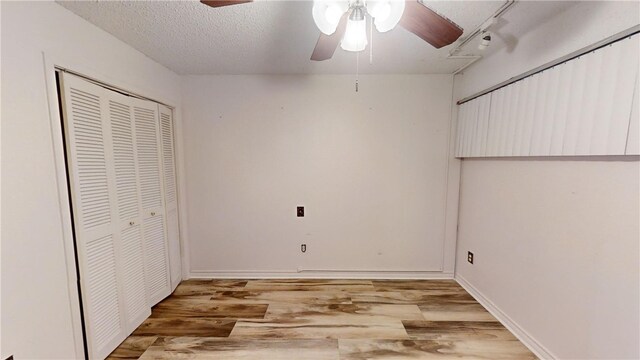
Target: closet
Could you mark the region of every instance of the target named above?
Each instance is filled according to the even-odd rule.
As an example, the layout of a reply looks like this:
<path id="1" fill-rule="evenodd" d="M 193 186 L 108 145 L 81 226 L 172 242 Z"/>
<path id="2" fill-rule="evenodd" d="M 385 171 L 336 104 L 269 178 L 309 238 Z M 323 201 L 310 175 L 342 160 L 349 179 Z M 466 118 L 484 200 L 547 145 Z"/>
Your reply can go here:
<path id="1" fill-rule="evenodd" d="M 181 279 L 172 114 L 171 109 L 161 104 L 120 93 L 68 73 L 61 72 L 59 77 L 68 173 L 86 338 L 89 357 L 103 359 L 151 314 L 151 307 L 170 294 Z"/>

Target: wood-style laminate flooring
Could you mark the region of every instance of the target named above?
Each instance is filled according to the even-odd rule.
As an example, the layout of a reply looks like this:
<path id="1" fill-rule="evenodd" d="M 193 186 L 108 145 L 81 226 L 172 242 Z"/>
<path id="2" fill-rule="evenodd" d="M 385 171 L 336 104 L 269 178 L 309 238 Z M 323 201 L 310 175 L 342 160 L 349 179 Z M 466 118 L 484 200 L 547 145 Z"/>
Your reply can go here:
<path id="1" fill-rule="evenodd" d="M 110 359 L 293 359 L 297 360 L 318 359 L 438 359 L 461 358 L 486 359 L 536 359 L 536 357 L 471 296 L 453 280 L 188 280 L 181 283 L 172 295 L 155 306 L 150 317 L 110 355 Z"/>

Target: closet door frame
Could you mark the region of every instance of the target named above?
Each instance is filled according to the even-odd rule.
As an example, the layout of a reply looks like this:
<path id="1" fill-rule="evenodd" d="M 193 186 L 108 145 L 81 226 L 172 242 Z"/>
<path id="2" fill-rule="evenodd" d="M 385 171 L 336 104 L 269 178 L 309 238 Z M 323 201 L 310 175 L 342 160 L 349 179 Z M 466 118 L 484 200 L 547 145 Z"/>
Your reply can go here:
<path id="1" fill-rule="evenodd" d="M 132 94 L 145 94 L 150 98 L 160 103 L 166 104 L 173 109 L 174 113 L 179 113 L 180 98 L 167 97 L 161 93 L 153 86 L 138 86 L 132 85 L 131 80 L 122 76 L 108 75 L 112 72 L 106 67 L 55 49 L 49 49 L 42 52 L 44 76 L 48 105 L 49 121 L 53 154 L 53 165 L 55 169 L 55 184 L 58 195 L 57 201 L 60 214 L 61 234 L 67 277 L 67 291 L 69 303 L 75 358 L 85 358 L 87 351 L 85 340 L 83 319 L 81 312 L 82 307 L 78 279 L 74 233 L 66 161 L 64 135 L 57 78 L 59 74 L 66 71 L 114 88 L 125 89 Z M 182 166 L 176 166 L 176 173 L 179 195 L 184 193 L 182 186 L 184 175 Z M 187 221 L 186 206 L 183 202 L 179 201 L 179 219 L 181 224 Z M 181 230 L 180 235 L 181 248 L 186 249 L 188 245 L 187 232 Z M 176 160 L 181 159 L 180 155 L 182 147 L 180 140 L 176 137 Z M 189 268 L 187 259 L 182 259 L 183 275 Z M 141 82 L 144 78 L 137 78 Z M 177 165 L 182 165 L 178 160 Z"/>

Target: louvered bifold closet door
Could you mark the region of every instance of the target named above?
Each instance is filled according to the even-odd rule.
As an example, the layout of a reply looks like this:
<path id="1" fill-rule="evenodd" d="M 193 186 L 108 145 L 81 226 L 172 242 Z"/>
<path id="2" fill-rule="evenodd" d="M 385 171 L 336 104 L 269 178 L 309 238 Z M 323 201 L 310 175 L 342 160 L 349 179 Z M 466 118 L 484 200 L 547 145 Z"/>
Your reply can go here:
<path id="1" fill-rule="evenodd" d="M 175 163 L 174 130 L 173 118 L 171 108 L 158 104 L 160 117 L 160 128 L 162 151 L 162 158 L 164 185 L 165 205 L 167 220 L 167 233 L 169 248 L 171 286 L 173 290 L 178 285 L 182 278 L 181 263 L 181 256 L 179 236 L 178 208 Z"/>
<path id="2" fill-rule="evenodd" d="M 124 309 L 124 291 L 119 271 L 121 267 L 120 260 L 119 233 L 120 221 L 115 206 L 117 200 L 114 188 L 114 178 L 111 154 L 110 129 L 106 115 L 109 111 L 104 89 L 76 77 L 64 74 L 63 79 L 63 93 L 66 143 L 72 201 L 74 205 L 73 213 L 85 320 L 89 353 L 91 357 L 101 359 L 105 357 L 127 337 L 127 330 Z"/>
<path id="3" fill-rule="evenodd" d="M 158 105 L 152 102 L 133 98 L 134 103 L 133 111 L 135 126 L 135 134 L 139 180 L 141 196 L 141 206 L 145 263 L 146 289 L 149 304 L 154 305 L 165 297 L 171 293 L 167 237 L 166 233 L 167 229 L 166 224 L 163 190 L 164 186 L 164 179 L 162 175 L 161 150 L 159 124 L 159 116 Z"/>
<path id="4" fill-rule="evenodd" d="M 117 201 L 117 212 L 119 219 L 118 229 L 122 248 L 122 256 L 121 260 L 123 267 L 122 271 L 127 329 L 129 334 L 142 323 L 151 313 L 145 290 L 145 281 L 141 205 L 138 180 L 132 102 L 133 98 L 111 91 L 106 91 L 108 103 L 108 117 L 110 125 Z"/>

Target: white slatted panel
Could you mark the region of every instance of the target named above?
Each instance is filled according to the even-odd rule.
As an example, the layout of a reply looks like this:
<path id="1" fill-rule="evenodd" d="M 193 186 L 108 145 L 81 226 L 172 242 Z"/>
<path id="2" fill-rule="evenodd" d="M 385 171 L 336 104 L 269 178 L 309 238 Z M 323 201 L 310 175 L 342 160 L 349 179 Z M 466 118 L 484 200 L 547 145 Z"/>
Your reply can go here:
<path id="1" fill-rule="evenodd" d="M 163 167 L 165 190 L 165 199 L 166 203 L 176 203 L 177 196 L 176 195 L 176 186 L 174 160 L 173 131 L 173 125 L 170 110 L 169 113 L 162 111 L 160 113 L 160 123 L 161 129 L 162 149 Z"/>
<path id="2" fill-rule="evenodd" d="M 458 111 L 457 131 L 456 148 L 456 152 L 455 150 L 456 157 L 463 157 L 462 148 L 463 148 L 464 138 L 466 134 L 465 126 L 466 122 L 466 116 L 471 101 L 466 103 L 459 106 Z"/>
<path id="3" fill-rule="evenodd" d="M 165 221 L 164 193 L 163 184 L 161 153 L 159 113 L 157 104 L 144 100 L 134 99 L 133 114 L 135 126 L 135 137 L 138 166 L 139 180 L 141 192 L 142 220 L 145 263 L 145 278 L 148 303 L 152 306 L 169 295 L 171 290 L 170 285 L 169 260 Z"/>
<path id="4" fill-rule="evenodd" d="M 78 255 L 85 318 L 87 325 L 87 337 L 90 356 L 94 358 L 104 358 L 127 336 L 124 321 L 122 288 L 119 281 L 118 264 L 118 234 L 114 233 L 118 225 L 118 216 L 114 209 L 116 197 L 113 187 L 112 159 L 109 124 L 106 114 L 108 110 L 103 88 L 72 76 L 64 75 L 63 80 L 63 93 L 66 142 L 72 202 L 74 207 L 75 233 Z"/>
<path id="5" fill-rule="evenodd" d="M 116 267 L 113 238 L 109 236 L 93 240 L 87 243 L 86 248 L 87 265 L 86 280 L 87 285 L 86 290 L 90 299 L 88 310 L 93 344 L 96 349 L 101 349 L 96 354 L 108 355 L 111 341 L 115 338 L 119 338 L 122 332 L 122 327 L 117 284 Z"/>
<path id="6" fill-rule="evenodd" d="M 469 104 L 468 110 L 466 115 L 465 126 L 465 134 L 462 153 L 464 157 L 468 157 L 471 155 L 477 126 L 478 101 L 474 101 Z"/>
<path id="7" fill-rule="evenodd" d="M 148 219 L 144 223 L 144 236 L 145 254 L 147 262 L 147 292 L 155 300 L 160 294 L 164 294 L 168 295 L 167 291 L 169 280 L 169 274 L 166 259 L 166 253 L 167 251 L 164 240 L 165 232 L 164 223 L 164 219 L 162 215 L 157 215 Z"/>
<path id="8" fill-rule="evenodd" d="M 485 95 L 478 98 L 478 115 L 476 121 L 476 132 L 474 152 L 470 155 L 476 157 L 485 156 L 487 151 L 487 136 L 489 129 L 489 113 L 491 110 L 491 94 Z"/>
<path id="9" fill-rule="evenodd" d="M 628 155 L 640 155 L 640 90 L 639 88 L 640 84 L 638 75 L 636 75 L 636 81 L 632 108 L 630 116 L 630 120 L 629 129 L 626 147 L 626 152 L 624 152 Z"/>
<path id="10" fill-rule="evenodd" d="M 142 204 L 143 208 L 162 207 L 162 194 L 160 178 L 161 174 L 158 154 L 159 150 L 157 138 L 157 115 L 155 111 L 145 108 L 136 106 L 134 109 L 137 149 L 142 199 Z"/>
<path id="11" fill-rule="evenodd" d="M 167 238 L 169 250 L 170 278 L 172 289 L 176 287 L 182 279 L 182 269 L 180 245 L 179 230 L 175 162 L 174 131 L 173 115 L 172 110 L 159 104 L 161 142 L 162 146 L 162 159 L 164 179 L 166 219 L 167 225 Z"/>
<path id="12" fill-rule="evenodd" d="M 76 88 L 70 88 L 69 94 L 71 114 L 73 125 L 75 151 L 74 156 L 76 164 L 78 179 L 80 214 L 81 225 L 85 231 L 111 222 L 109 194 L 107 180 L 107 174 L 101 114 L 101 104 L 99 96 Z"/>
<path id="13" fill-rule="evenodd" d="M 555 109 L 555 115 L 553 118 L 553 124 L 551 132 L 551 136 L 549 150 L 549 155 L 554 156 L 558 156 L 563 155 L 563 145 L 567 122 L 570 111 L 569 107 L 571 95 L 573 66 L 573 61 L 555 66 L 554 70 L 559 72 L 558 77 L 557 105 Z"/>
<path id="14" fill-rule="evenodd" d="M 471 104 L 463 111 L 466 105 L 476 102 L 479 98 L 460 105 L 460 116 L 458 156 L 561 156 L 584 155 L 625 155 L 630 129 L 629 115 L 633 104 L 634 82 L 638 73 L 640 51 L 638 45 L 640 34 L 624 39 L 496 90 L 484 96 L 490 96 L 489 124 L 486 139 L 486 151 L 482 151 L 483 112 L 485 108 L 479 107 L 474 125 L 468 121 Z M 468 143 L 470 138 L 474 139 L 472 144 Z"/>
<path id="15" fill-rule="evenodd" d="M 499 156 L 499 145 L 500 135 L 503 124 L 503 111 L 506 88 L 502 88 L 490 94 L 491 96 L 491 105 L 489 121 L 489 131 L 487 137 L 487 149 L 486 156 L 490 157 Z"/>
<path id="16" fill-rule="evenodd" d="M 116 229 L 119 236 L 121 248 L 122 275 L 124 306 L 126 314 L 127 329 L 129 333 L 139 326 L 151 313 L 145 290 L 144 262 L 141 227 L 140 193 L 139 195 L 134 134 L 134 124 L 132 116 L 132 98 L 108 90 L 105 95 L 109 104 L 109 113 L 115 182 L 117 197 L 117 210 L 120 222 Z"/>
<path id="17" fill-rule="evenodd" d="M 626 140 L 629 128 L 629 110 L 632 106 L 635 81 L 637 77 L 640 51 L 638 43 L 640 36 L 635 35 L 632 39 L 615 43 L 602 49 L 604 70 L 600 79 L 599 94 L 599 104 L 590 144 L 590 154 L 625 155 Z"/>
<path id="18" fill-rule="evenodd" d="M 125 278 L 124 288 L 126 293 L 126 316 L 131 331 L 135 329 L 144 319 L 150 315 L 150 306 L 148 305 L 145 287 L 144 262 L 141 229 L 140 225 L 136 224 L 122 231 L 123 258 Z"/>
<path id="19" fill-rule="evenodd" d="M 109 100 L 109 105 L 112 135 L 113 149 L 118 201 L 118 206 L 120 219 L 128 221 L 133 220 L 139 217 L 138 190 L 137 186 L 136 166 L 134 154 L 134 147 L 131 114 L 131 106 L 123 101 Z"/>
<path id="20" fill-rule="evenodd" d="M 489 94 L 480 97 L 477 99 L 478 103 L 477 128 L 476 132 L 474 152 L 471 156 L 477 157 L 481 157 L 486 155 L 487 147 L 487 139 L 489 128 L 489 119 L 491 104 L 491 95 Z"/>
<path id="21" fill-rule="evenodd" d="M 179 284 L 182 279 L 182 268 L 179 235 L 179 231 L 178 212 L 176 208 L 167 211 L 167 236 L 169 240 L 170 269 L 170 273 L 172 288 L 174 288 Z"/>

